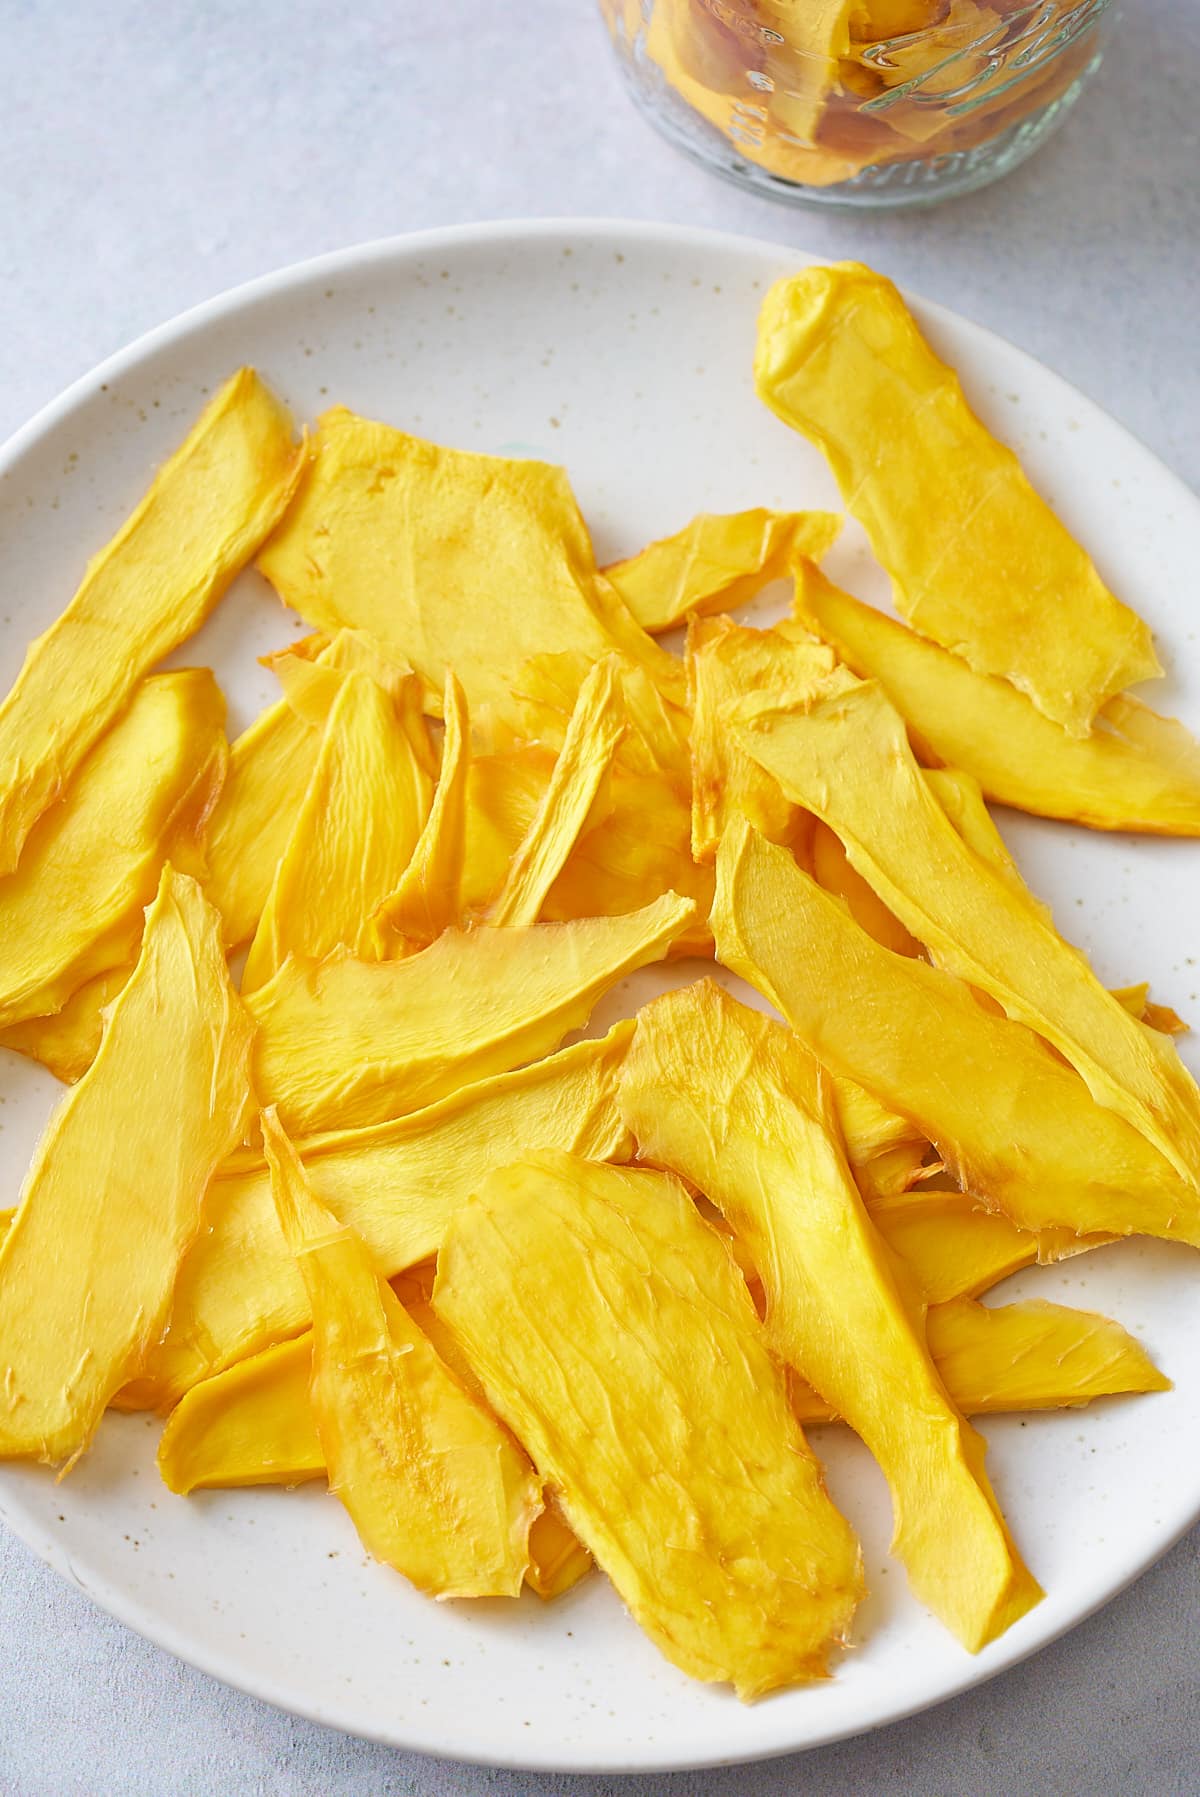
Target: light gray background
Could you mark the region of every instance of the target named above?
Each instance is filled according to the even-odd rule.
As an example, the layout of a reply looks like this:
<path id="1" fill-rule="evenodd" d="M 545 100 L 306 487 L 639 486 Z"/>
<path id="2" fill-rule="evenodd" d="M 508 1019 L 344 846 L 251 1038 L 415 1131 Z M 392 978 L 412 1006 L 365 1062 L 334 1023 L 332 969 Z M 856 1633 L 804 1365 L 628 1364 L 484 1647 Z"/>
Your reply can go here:
<path id="1" fill-rule="evenodd" d="M 625 103 L 589 0 L 372 0 L 316 5 L 309 0 L 0 0 L 0 439 L 96 361 L 175 312 L 246 278 L 332 247 L 425 226 L 502 216 L 614 214 L 711 225 L 874 261 L 902 281 L 994 328 L 1055 367 L 1125 422 L 1194 486 L 1200 488 L 1200 0 L 1126 0 L 1130 18 L 1088 100 L 1040 157 L 997 188 L 932 213 L 877 219 L 794 212 L 752 199 L 704 175 L 659 140 Z M 760 1767 L 643 1780 L 590 1780 L 489 1772 L 399 1755 L 283 1716 L 184 1667 L 103 1616 L 7 1536 L 0 1537 L 0 1791 L 7 1797 L 214 1797 L 478 1792 L 756 1797 L 803 1790 L 948 1796 L 1200 1792 L 1200 1531 L 1129 1592 L 1065 1641 L 966 1698 L 864 1740 Z"/>

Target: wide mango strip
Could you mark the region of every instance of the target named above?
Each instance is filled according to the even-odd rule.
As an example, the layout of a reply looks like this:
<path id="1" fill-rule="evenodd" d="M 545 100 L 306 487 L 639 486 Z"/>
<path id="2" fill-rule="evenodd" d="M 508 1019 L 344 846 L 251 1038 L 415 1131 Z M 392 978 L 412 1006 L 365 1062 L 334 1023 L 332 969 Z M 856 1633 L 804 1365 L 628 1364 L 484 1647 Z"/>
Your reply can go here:
<path id="1" fill-rule="evenodd" d="M 486 700 L 504 701 L 512 673 L 531 655 L 551 649 L 579 651 L 591 662 L 620 647 L 667 690 L 682 688 L 678 671 L 596 573 L 590 540 L 564 472 L 547 464 L 446 449 L 335 407 L 319 420 L 313 470 L 282 525 L 260 554 L 258 565 L 287 604 L 319 627 L 360 626 L 406 657 L 436 693 L 448 668 L 454 669 L 473 707 Z"/>
<path id="2" fill-rule="evenodd" d="M 645 909 L 619 918 L 584 918 L 569 923 L 448 931 L 424 951 L 400 961 L 369 963 L 338 956 L 318 965 L 290 962 L 247 1002 L 258 1028 L 253 1061 L 255 1088 L 297 1135 L 377 1124 L 432 1103 L 465 1085 L 548 1055 L 572 1029 L 582 1028 L 601 994 L 633 970 L 660 960 L 693 918 L 692 903 L 667 893 Z"/>
<path id="3" fill-rule="evenodd" d="M 606 658 L 591 670 L 582 683 L 550 780 L 489 912 L 490 921 L 499 927 L 536 924 L 548 894 L 585 826 L 625 728 L 621 693 L 614 659 Z"/>
<path id="4" fill-rule="evenodd" d="M 970 771 L 988 798 L 1037 815 L 1077 822 L 1094 829 L 1189 837 L 1200 835 L 1200 744 L 1182 725 L 1123 695 L 1110 700 L 1098 714 L 1093 732 L 1080 740 L 1052 722 L 1006 681 L 979 675 L 964 661 L 831 584 L 815 566 L 802 560 L 796 564 L 796 614 L 799 621 L 820 635 L 861 676 L 877 679 L 906 721 L 919 754 Z"/>
<path id="5" fill-rule="evenodd" d="M 530 1523 L 541 1507 L 540 1486 L 528 1461 L 494 1417 L 462 1388 L 377 1272 L 362 1241 L 321 1204 L 290 1142 L 269 1111 L 263 1117 L 264 1139 L 280 1228 L 300 1268 L 313 1316 L 310 1399 L 331 1490 L 341 1499 L 368 1551 L 434 1597 L 516 1596 L 525 1577 Z"/>
<path id="6" fill-rule="evenodd" d="M 220 787 L 225 765 L 224 701 L 207 669 L 152 676 L 139 687 L 126 714 L 83 760 L 65 795 L 30 831 L 18 871 L 0 879 L 0 1026 L 55 1013 L 88 979 L 135 960 L 148 905 L 157 891 L 161 866 L 169 855 L 189 871 L 203 872 L 200 836 Z"/>
<path id="7" fill-rule="evenodd" d="M 743 1699 L 825 1673 L 831 1650 L 843 1641 L 862 1590 L 861 1556 L 851 1530 L 832 1505 L 788 1405 L 785 1379 L 770 1355 L 747 1288 L 722 1239 L 703 1222 L 683 1189 L 667 1175 L 594 1166 L 565 1155 L 542 1155 L 493 1174 L 450 1223 L 439 1257 L 433 1305 L 463 1343 L 493 1405 L 558 1494 L 565 1515 L 643 1629 L 672 1662 L 699 1679 L 732 1681 Z"/>
<path id="8" fill-rule="evenodd" d="M 453 672 L 447 671 L 443 695 L 444 735 L 437 783 L 426 821 L 400 882 L 380 907 L 376 917 L 389 953 L 407 952 L 425 947 L 462 919 L 469 774 L 471 763 L 469 720 L 465 695 Z"/>
<path id="9" fill-rule="evenodd" d="M 904 1564 L 914 1591 L 971 1651 L 981 1650 L 1037 1602 L 1041 1594 L 1010 1537 L 985 1471 L 986 1448 L 947 1396 L 894 1274 L 886 1247 L 868 1217 L 846 1160 L 827 1086 L 813 1058 L 781 1025 L 733 1000 L 711 981 L 665 995 L 641 1010 L 621 1081 L 620 1108 L 645 1157 L 682 1175 L 717 1205 L 752 1258 L 766 1294 L 766 1330 L 776 1350 L 863 1439 L 887 1477 L 894 1509 L 894 1550 Z"/>
<path id="10" fill-rule="evenodd" d="M 16 683 L 0 708 L 0 875 L 13 871 L 36 819 L 58 799 L 90 748 L 124 710 L 144 673 L 197 629 L 284 512 L 304 467 L 304 453 L 293 445 L 289 416 L 250 370 L 241 370 L 219 391 L 121 530 L 89 565 L 75 597 L 54 624 L 30 645 Z"/>
<path id="11" fill-rule="evenodd" d="M 1169 1390 L 1172 1385 L 1154 1365 L 1141 1345 L 1116 1322 L 1097 1314 L 1035 1300 L 992 1308 L 962 1298 L 931 1308 L 924 1320 L 928 1347 L 939 1376 L 964 1414 L 973 1415 L 1080 1407 L 1098 1398 Z M 831 1408 L 800 1382 L 792 1383 L 792 1403 L 803 1423 L 837 1420 Z"/>
<path id="12" fill-rule="evenodd" d="M 762 587 L 787 575 L 793 558 L 800 554 L 819 562 L 832 546 L 842 525 L 838 514 L 819 512 L 783 513 L 757 508 L 730 514 L 700 513 L 674 535 L 655 541 L 633 557 L 606 567 L 603 572 L 642 627 L 654 635 L 685 623 L 689 615 L 729 611 L 752 600 Z"/>
<path id="13" fill-rule="evenodd" d="M 1007 678 L 1045 714 L 1076 736 L 1085 736 L 1098 708 L 1127 686 L 1162 672 L 1145 623 L 1107 591 L 1089 558 L 1027 481 L 1013 452 L 996 441 L 969 409 L 956 376 L 929 348 L 894 286 L 859 263 L 810 268 L 773 286 L 763 305 L 755 361 L 756 391 L 784 421 L 813 440 L 826 453 L 849 511 L 864 524 L 877 556 L 892 578 L 897 609 L 922 633 L 963 656 L 977 672 Z"/>
<path id="14" fill-rule="evenodd" d="M 412 675 L 398 703 L 365 673 L 345 673 L 326 723 L 318 757 L 286 847 L 279 862 L 243 974 L 243 992 L 258 988 L 292 955 L 317 959 L 342 946 L 356 955 L 377 956 L 385 945 L 373 913 L 395 889 L 409 862 L 429 812 L 433 786 L 428 767 L 430 752 L 423 715 L 421 683 Z"/>
<path id="15" fill-rule="evenodd" d="M 788 624 L 765 630 L 746 628 L 723 619 L 695 620 L 689 628 L 686 659 L 692 714 L 691 751 L 692 779 L 692 852 L 698 862 L 712 862 L 727 820 L 737 812 L 750 818 L 772 841 L 791 841 L 801 821 L 801 809 L 787 800 L 773 781 L 742 751 L 726 725 L 729 706 L 758 692 L 804 696 L 834 672 L 834 658 L 824 646 Z"/>
<path id="16" fill-rule="evenodd" d="M 300 1145 L 302 1158 L 330 1210 L 365 1240 L 378 1271 L 387 1276 L 436 1254 L 449 1217 L 494 1166 L 505 1165 L 531 1148 L 556 1147 L 599 1159 L 627 1159 L 631 1144 L 615 1105 L 616 1081 L 633 1026 L 626 1023 L 599 1041 L 585 1041 L 531 1066 L 461 1090 L 439 1104 L 377 1128 L 333 1134 Z M 205 1201 L 205 1228 L 180 1267 L 167 1336 L 145 1360 L 141 1377 L 121 1398 L 127 1407 L 168 1407 L 196 1381 L 310 1325 L 308 1296 L 278 1228 L 265 1167 L 253 1157 L 215 1178 Z"/>
<path id="17" fill-rule="evenodd" d="M 1061 1227 L 1083 1236 L 1144 1234 L 1200 1245 L 1200 1203 L 1195 1192 L 1138 1132 L 1112 1111 L 1096 1104 L 1079 1076 L 1025 1026 L 984 1009 L 964 983 L 919 961 L 890 953 L 861 930 L 838 901 L 823 893 L 785 851 L 735 822 L 721 847 L 713 920 L 719 958 L 772 1002 L 823 1065 L 871 1090 L 884 1105 L 907 1117 L 932 1141 L 961 1187 L 1027 1230 Z"/>
<path id="18" fill-rule="evenodd" d="M 217 917 L 193 880 L 166 867 L 149 913 L 136 970 L 116 1003 L 94 1065 L 59 1105 L 36 1151 L 12 1225 L 0 1248 L 0 1456 L 71 1462 L 85 1450 L 109 1400 L 139 1369 L 163 1332 L 179 1263 L 201 1227 L 201 1201 L 211 1174 L 239 1138 L 249 1102 L 248 1057 L 251 1026 L 229 984 Z"/>
<path id="19" fill-rule="evenodd" d="M 903 722 L 876 682 L 859 683 L 803 710 L 763 711 L 737 728 L 739 744 L 778 780 L 789 798 L 814 810 L 840 836 L 851 863 L 939 965 L 987 993 L 1012 1017 L 1038 1032 L 1076 1068 L 1095 1098 L 1139 1130 L 1193 1186 L 1200 1182 L 1200 1092 L 1170 1046 L 1141 1027 L 1098 981 L 1081 953 L 1058 936 L 1046 912 L 1009 878 L 1001 878 L 963 842 L 925 782 L 908 746 Z"/>

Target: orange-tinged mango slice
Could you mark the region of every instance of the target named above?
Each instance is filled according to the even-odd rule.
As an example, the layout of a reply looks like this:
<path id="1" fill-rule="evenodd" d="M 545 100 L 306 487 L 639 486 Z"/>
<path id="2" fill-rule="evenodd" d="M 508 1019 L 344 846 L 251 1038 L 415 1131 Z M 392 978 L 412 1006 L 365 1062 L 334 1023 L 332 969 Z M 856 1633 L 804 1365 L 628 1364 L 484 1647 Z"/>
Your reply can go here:
<path id="1" fill-rule="evenodd" d="M 621 1081 L 621 1108 L 644 1156 L 682 1175 L 717 1205 L 750 1254 L 766 1292 L 766 1332 L 776 1350 L 865 1441 L 888 1479 L 894 1510 L 894 1550 L 905 1566 L 914 1591 L 971 1651 L 978 1651 L 1029 1610 L 1041 1595 L 1012 1540 L 985 1472 L 986 1448 L 951 1401 L 927 1353 L 919 1318 L 912 1315 L 846 1161 L 826 1080 L 809 1052 L 775 1021 L 738 1003 L 711 981 L 665 995 L 641 1010 Z"/>
<path id="2" fill-rule="evenodd" d="M 294 447 L 288 415 L 251 370 L 243 369 L 221 388 L 120 531 L 89 565 L 75 597 L 53 625 L 30 645 L 18 680 L 0 707 L 0 875 L 13 871 L 36 819 L 59 799 L 86 754 L 127 706 L 144 673 L 197 629 L 282 515 L 304 468 L 304 452 Z"/>
<path id="3" fill-rule="evenodd" d="M 429 812 L 408 865 L 396 887 L 379 908 L 378 921 L 391 952 L 407 952 L 428 946 L 445 930 L 460 923 L 463 917 L 463 888 L 471 747 L 466 697 L 452 671 L 447 671 L 443 695 L 444 734 L 438 778 Z"/>
<path id="4" fill-rule="evenodd" d="M 921 945 L 887 907 L 869 883 L 852 865 L 839 836 L 818 818 L 814 824 L 809 858 L 813 875 L 823 889 L 844 900 L 856 922 L 884 946 L 897 953 L 913 955 L 921 952 Z"/>
<path id="5" fill-rule="evenodd" d="M 736 822 L 721 845 L 713 923 L 720 959 L 767 996 L 825 1067 L 866 1087 L 886 1106 L 909 1118 L 933 1142 L 960 1186 L 1030 1231 L 1060 1226 L 1082 1236 L 1144 1234 L 1200 1245 L 1200 1205 L 1193 1187 L 1117 1113 L 1095 1103 L 1080 1077 L 1025 1026 L 984 1009 L 964 983 L 934 967 L 881 948 L 780 849 Z"/>
<path id="6" fill-rule="evenodd" d="M 436 1105 L 377 1128 L 328 1135 L 301 1144 L 301 1155 L 334 1215 L 363 1238 L 379 1271 L 388 1276 L 437 1252 L 449 1217 L 493 1167 L 506 1164 L 531 1148 L 560 1148 L 601 1160 L 628 1158 L 631 1143 L 615 1104 L 617 1079 L 633 1026 L 625 1023 L 598 1041 L 587 1040 L 531 1066 L 463 1089 Z M 135 1407 L 168 1407 L 195 1382 L 272 1343 L 304 1330 L 311 1321 L 306 1292 L 277 1226 L 265 1167 L 255 1155 L 245 1155 L 215 1178 L 205 1200 L 205 1229 L 182 1262 L 166 1337 L 148 1357 L 125 1401 Z"/>
<path id="7" fill-rule="evenodd" d="M 699 1679 L 731 1681 L 745 1700 L 781 1685 L 823 1676 L 832 1650 L 843 1640 L 862 1590 L 861 1558 L 853 1533 L 831 1504 L 789 1406 L 784 1376 L 771 1357 L 746 1287 L 722 1239 L 703 1222 L 683 1189 L 667 1175 L 596 1166 L 565 1155 L 536 1156 L 492 1175 L 453 1218 L 440 1254 L 433 1303 L 469 1353 L 491 1402 L 556 1492 L 565 1516 L 665 1656 Z"/>
<path id="8" fill-rule="evenodd" d="M 136 959 L 146 908 L 156 894 L 162 862 L 171 856 L 190 873 L 204 871 L 200 844 L 205 821 L 219 792 L 225 764 L 224 701 L 207 669 L 152 676 L 137 689 L 127 712 L 84 759 L 61 800 L 31 828 L 18 870 L 0 879 L 0 1027 L 55 1013 L 90 979 Z"/>
<path id="9" fill-rule="evenodd" d="M 1107 590 L 1091 561 L 1028 482 L 1013 452 L 991 436 L 967 405 L 956 375 L 931 351 L 894 285 L 859 263 L 814 267 L 776 283 L 766 298 L 760 320 L 754 372 L 759 395 L 785 422 L 811 438 L 827 455 L 849 511 L 864 524 L 879 559 L 892 578 L 897 608 L 922 633 L 963 656 L 977 672 L 1008 679 L 1044 713 L 1074 735 L 1085 736 L 1097 711 L 1113 694 L 1162 672 L 1146 625 Z"/>
<path id="10" fill-rule="evenodd" d="M 78 989 L 58 1012 L 49 1016 L 29 1019 L 0 1032 L 0 1044 L 40 1062 L 62 1082 L 73 1085 L 87 1070 L 99 1049 L 106 1010 L 128 981 L 134 964 L 125 964 L 98 975 Z"/>
<path id="11" fill-rule="evenodd" d="M 136 970 L 115 1005 L 99 1052 L 90 1070 L 61 1101 L 35 1154 L 12 1226 L 0 1248 L 0 1455 L 69 1463 L 85 1450 L 109 1400 L 136 1372 L 162 1333 L 180 1260 L 201 1229 L 201 1201 L 212 1171 L 238 1140 L 247 1113 L 250 1024 L 228 981 L 217 918 L 194 880 L 166 866 L 149 913 Z"/>
<path id="12" fill-rule="evenodd" d="M 636 968 L 660 960 L 693 917 L 692 903 L 667 893 L 645 909 L 625 916 L 500 929 L 490 926 L 447 932 L 423 952 L 399 961 L 368 963 L 338 956 L 318 965 L 290 962 L 248 1001 L 258 1027 L 253 1064 L 256 1089 L 297 1135 L 381 1123 L 446 1097 L 458 1088 L 551 1053 L 571 1030 L 583 1027 L 600 994 Z"/>
<path id="13" fill-rule="evenodd" d="M 689 615 L 731 611 L 752 599 L 766 585 L 787 575 L 793 556 L 801 553 L 818 563 L 835 542 L 842 522 L 838 514 L 821 512 L 783 513 L 757 508 L 730 514 L 700 513 L 674 535 L 653 542 L 635 556 L 607 567 L 603 572 L 642 627 L 655 635 L 685 623 Z"/>
<path id="14" fill-rule="evenodd" d="M 905 1190 L 920 1176 L 930 1145 L 927 1138 L 909 1120 L 888 1109 L 874 1095 L 852 1081 L 834 1075 L 831 1080 L 831 1091 L 840 1130 L 859 1188 L 867 1199 Z"/>
<path id="15" fill-rule="evenodd" d="M 1200 1092 L 1169 1043 L 1142 1028 L 1098 981 L 1081 953 L 1059 937 L 1044 909 L 972 852 L 955 831 L 911 755 L 902 720 L 875 681 L 857 684 L 803 708 L 760 712 L 735 730 L 741 747 L 778 780 L 788 798 L 816 812 L 840 836 L 850 861 L 892 913 L 926 946 L 934 962 L 990 995 L 1008 1014 L 1042 1035 L 1078 1070 L 1096 1099 L 1141 1132 L 1190 1184 L 1200 1184 Z"/>
<path id="16" fill-rule="evenodd" d="M 313 1316 L 310 1401 L 332 1491 L 341 1499 L 367 1549 L 429 1595 L 440 1597 L 516 1596 L 525 1577 L 530 1523 L 541 1507 L 540 1487 L 528 1460 L 491 1414 L 462 1388 L 376 1270 L 363 1242 L 321 1203 L 290 1141 L 269 1110 L 262 1121 L 275 1205 L 282 1233 L 301 1271 Z"/>
<path id="17" fill-rule="evenodd" d="M 978 674 L 967 662 L 832 585 L 815 565 L 797 563 L 796 611 L 798 619 L 828 642 L 857 674 L 878 680 L 906 721 L 919 754 L 970 771 L 988 798 L 1035 814 L 1077 822 L 1091 828 L 1188 837 L 1200 836 L 1200 744 L 1182 725 L 1121 694 L 1102 707 L 1091 734 L 1079 739 L 1055 724 L 1006 681 Z"/>
<path id="18" fill-rule="evenodd" d="M 1108 1238 L 1084 1239 L 1067 1230 L 1030 1231 L 1018 1228 L 1003 1215 L 990 1211 L 968 1193 L 924 1189 L 888 1194 L 869 1201 L 872 1223 L 904 1264 L 905 1274 L 922 1301 L 932 1307 L 960 1297 L 977 1297 L 1014 1272 L 1036 1264 L 1050 1262 L 1101 1243 Z"/>
<path id="19" fill-rule="evenodd" d="M 274 877 L 245 966 L 241 988 L 248 993 L 261 986 L 293 955 L 317 960 L 339 947 L 362 956 L 378 956 L 385 940 L 373 914 L 395 888 L 407 867 L 428 815 L 433 785 L 428 769 L 429 747 L 422 709 L 422 688 L 415 676 L 409 677 L 398 703 L 365 673 L 343 673 L 305 796 Z"/>

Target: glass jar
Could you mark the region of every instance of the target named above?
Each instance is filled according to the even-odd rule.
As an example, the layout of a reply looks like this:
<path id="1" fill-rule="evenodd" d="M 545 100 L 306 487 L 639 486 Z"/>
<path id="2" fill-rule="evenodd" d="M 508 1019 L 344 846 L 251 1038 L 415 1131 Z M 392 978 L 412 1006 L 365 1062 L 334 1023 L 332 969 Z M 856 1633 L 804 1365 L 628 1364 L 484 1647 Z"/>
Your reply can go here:
<path id="1" fill-rule="evenodd" d="M 980 187 L 1015 167 L 1048 139 L 1099 65 L 1106 32 L 1117 16 L 1113 0 L 599 0 L 628 86 L 637 104 L 666 136 L 704 165 L 741 185 L 792 203 L 884 208 L 927 204 Z"/>

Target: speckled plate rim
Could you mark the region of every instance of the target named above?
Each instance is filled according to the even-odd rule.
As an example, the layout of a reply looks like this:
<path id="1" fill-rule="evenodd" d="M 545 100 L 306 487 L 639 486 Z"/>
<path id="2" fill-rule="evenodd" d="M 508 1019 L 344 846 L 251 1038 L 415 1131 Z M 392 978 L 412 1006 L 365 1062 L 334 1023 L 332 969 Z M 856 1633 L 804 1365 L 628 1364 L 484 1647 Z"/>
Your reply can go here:
<path id="1" fill-rule="evenodd" d="M 828 260 L 797 246 L 766 238 L 672 224 L 601 217 L 518 219 L 458 225 L 382 238 L 306 259 L 226 290 L 149 331 L 78 378 L 0 445 L 0 478 L 5 478 L 104 383 L 112 384 L 163 349 L 176 349 L 255 302 L 280 296 L 318 280 L 363 274 L 373 268 L 464 248 L 510 250 L 530 240 L 570 240 L 619 249 L 631 243 L 782 258 L 800 265 Z M 693 1756 L 671 1748 L 589 1760 L 537 1752 L 484 1752 L 406 1727 L 402 1738 L 387 1729 L 355 1729 L 356 1736 L 403 1750 L 473 1764 L 540 1772 L 624 1775 L 691 1770 L 757 1761 L 821 1747 L 902 1721 L 984 1684 L 1060 1639 L 1131 1585 L 1200 1520 L 1200 1489 L 1180 1494 L 1180 1502 L 1096 1588 L 1094 1601 L 1079 1605 L 1067 1617 L 1039 1624 L 1035 1610 L 1023 1628 L 990 1648 L 986 1665 L 964 1654 L 962 1674 L 927 1697 L 883 1706 L 857 1723 L 726 1755 L 706 1749 Z M 220 1653 L 207 1653 L 168 1620 L 144 1607 L 115 1580 L 84 1577 L 72 1563 L 70 1554 L 40 1521 L 0 1492 L 0 1520 L 37 1556 L 110 1615 L 177 1658 L 226 1685 L 318 1724 L 350 1733 L 335 1704 L 296 1703 L 285 1682 L 263 1672 L 252 1677 L 231 1669 Z M 1128 429 L 1043 363 L 992 331 L 906 289 L 924 317 L 966 325 L 982 347 L 994 346 L 1058 396 L 1085 425 L 1089 419 L 1121 432 L 1130 456 L 1193 524 L 1200 545 L 1200 498 Z"/>

